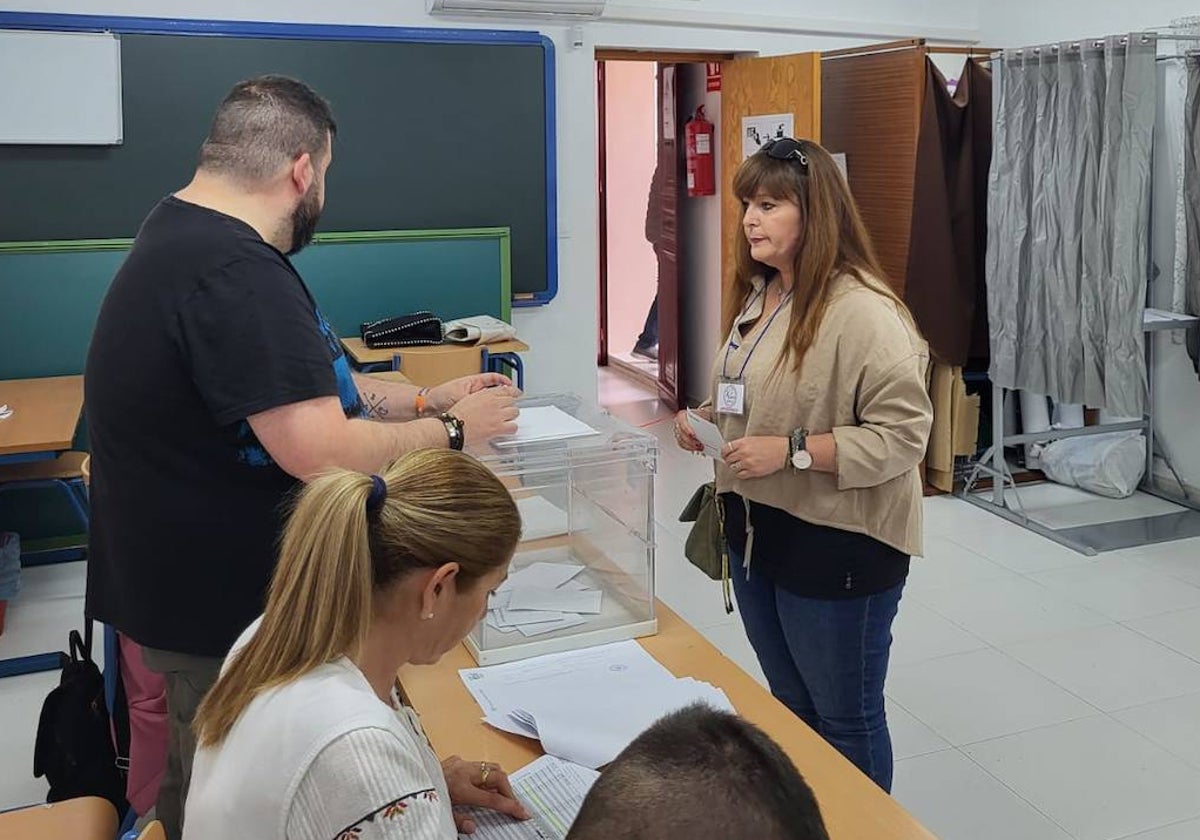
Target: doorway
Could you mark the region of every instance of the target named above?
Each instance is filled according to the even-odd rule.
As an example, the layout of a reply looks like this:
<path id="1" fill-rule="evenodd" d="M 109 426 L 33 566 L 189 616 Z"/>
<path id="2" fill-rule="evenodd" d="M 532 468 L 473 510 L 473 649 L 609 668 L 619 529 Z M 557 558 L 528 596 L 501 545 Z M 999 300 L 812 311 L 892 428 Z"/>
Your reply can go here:
<path id="1" fill-rule="evenodd" d="M 682 82 L 692 70 L 703 70 L 703 63 L 682 54 L 630 53 L 604 55 L 597 51 L 597 113 L 600 331 L 598 338 L 598 362 L 652 390 L 665 407 L 673 411 L 685 402 L 683 305 L 684 271 L 687 239 L 682 228 L 684 204 L 684 142 L 686 119 Z"/>
<path id="2" fill-rule="evenodd" d="M 599 153 L 601 326 L 599 364 L 610 366 L 648 387 L 658 387 L 660 346 L 658 302 L 659 267 L 655 249 L 661 233 L 661 216 L 653 197 L 653 183 L 658 154 L 657 107 L 658 64 L 646 61 L 597 61 Z"/>

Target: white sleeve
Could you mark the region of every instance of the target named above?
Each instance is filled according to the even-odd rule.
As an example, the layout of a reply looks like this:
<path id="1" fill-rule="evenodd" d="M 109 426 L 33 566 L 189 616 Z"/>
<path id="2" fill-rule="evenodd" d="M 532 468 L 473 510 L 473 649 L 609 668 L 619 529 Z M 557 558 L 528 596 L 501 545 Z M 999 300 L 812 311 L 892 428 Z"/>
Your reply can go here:
<path id="1" fill-rule="evenodd" d="M 286 834 L 288 840 L 449 840 L 457 839 L 450 803 L 443 801 L 419 757 L 410 753 L 403 742 L 384 729 L 361 728 L 341 736 L 323 749 L 312 762 L 297 788 L 287 813 Z"/>

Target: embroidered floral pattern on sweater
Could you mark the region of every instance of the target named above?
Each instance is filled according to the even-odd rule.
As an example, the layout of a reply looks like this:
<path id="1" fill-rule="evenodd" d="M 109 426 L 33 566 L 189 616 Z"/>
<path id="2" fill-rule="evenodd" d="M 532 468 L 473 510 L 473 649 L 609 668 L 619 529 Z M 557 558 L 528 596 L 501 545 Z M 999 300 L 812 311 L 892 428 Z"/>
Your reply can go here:
<path id="1" fill-rule="evenodd" d="M 435 789 L 428 789 L 411 793 L 387 803 L 336 834 L 333 840 L 362 840 L 367 836 L 367 829 L 379 820 L 393 820 L 401 818 L 408 809 L 411 802 L 416 801 L 424 801 L 434 803 L 439 802 L 439 795 Z"/>

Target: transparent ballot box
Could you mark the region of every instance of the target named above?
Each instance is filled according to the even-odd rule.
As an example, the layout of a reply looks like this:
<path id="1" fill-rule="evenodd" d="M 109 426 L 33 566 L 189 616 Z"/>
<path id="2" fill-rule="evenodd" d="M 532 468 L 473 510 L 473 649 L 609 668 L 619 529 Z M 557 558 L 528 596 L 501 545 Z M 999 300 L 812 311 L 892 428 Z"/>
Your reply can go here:
<path id="1" fill-rule="evenodd" d="M 491 596 L 486 616 L 467 637 L 466 645 L 481 666 L 655 634 L 653 480 L 657 463 L 657 439 L 583 404 L 577 397 L 558 395 L 521 400 L 520 433 L 513 439 L 499 441 L 472 452 L 509 486 L 522 514 L 523 536 L 510 567 L 509 580 Z"/>

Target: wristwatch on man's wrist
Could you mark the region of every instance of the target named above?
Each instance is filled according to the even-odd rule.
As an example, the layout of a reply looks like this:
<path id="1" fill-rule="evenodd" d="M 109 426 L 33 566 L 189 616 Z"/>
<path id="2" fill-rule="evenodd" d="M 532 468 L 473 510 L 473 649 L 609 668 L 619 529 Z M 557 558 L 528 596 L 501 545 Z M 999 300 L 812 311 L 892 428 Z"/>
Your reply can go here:
<path id="1" fill-rule="evenodd" d="M 448 437 L 448 444 L 450 449 L 457 451 L 463 450 L 465 441 L 464 424 L 462 420 L 455 416 L 449 413 L 442 413 L 438 419 L 442 421 L 445 426 Z"/>
<path id="2" fill-rule="evenodd" d="M 791 431 L 789 445 L 789 460 L 793 469 L 801 471 L 811 468 L 813 461 L 812 455 L 807 449 L 808 430 L 802 428 Z"/>

